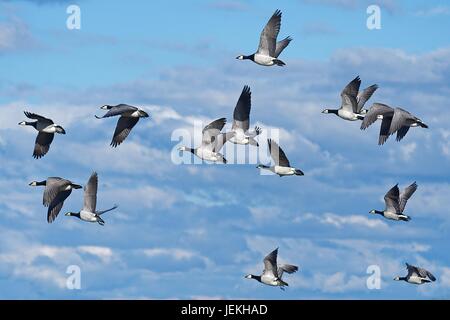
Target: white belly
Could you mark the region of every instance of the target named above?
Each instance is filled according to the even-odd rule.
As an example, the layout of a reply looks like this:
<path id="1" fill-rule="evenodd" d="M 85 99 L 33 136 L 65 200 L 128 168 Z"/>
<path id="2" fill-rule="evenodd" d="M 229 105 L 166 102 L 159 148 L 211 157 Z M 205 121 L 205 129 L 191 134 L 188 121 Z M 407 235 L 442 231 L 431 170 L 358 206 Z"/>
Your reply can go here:
<path id="1" fill-rule="evenodd" d="M 295 169 L 290 167 L 275 166 L 274 168 L 274 172 L 277 174 L 282 175 L 294 175 L 295 171 Z"/>
<path id="2" fill-rule="evenodd" d="M 82 210 L 80 213 L 80 219 L 84 221 L 91 222 L 97 222 L 97 217 L 92 213 Z"/>
<path id="3" fill-rule="evenodd" d="M 270 66 L 274 65 L 273 59 L 274 60 L 275 59 L 269 56 L 259 54 L 255 54 L 254 58 L 254 62 L 260 65 L 266 66 Z"/>
<path id="4" fill-rule="evenodd" d="M 342 118 L 343 119 L 350 121 L 354 121 L 358 120 L 358 119 L 355 113 L 346 110 L 340 109 L 338 111 L 338 116 Z"/>
<path id="5" fill-rule="evenodd" d="M 56 131 L 55 125 L 54 124 L 50 125 L 41 125 L 40 126 L 39 121 L 36 129 L 40 132 L 51 133 L 55 133 Z"/>
<path id="6" fill-rule="evenodd" d="M 386 211 L 383 214 L 384 217 L 388 219 L 395 220 L 399 220 L 399 215 L 398 215 L 395 213 L 390 212 Z"/>
<path id="7" fill-rule="evenodd" d="M 278 281 L 273 277 L 271 276 L 267 276 L 263 275 L 262 277 L 261 275 L 261 282 L 267 285 L 273 286 L 277 286 L 278 285 Z"/>
<path id="8" fill-rule="evenodd" d="M 213 152 L 207 149 L 199 148 L 196 151 L 196 155 L 203 160 L 212 161 L 214 162 L 219 160 L 219 158 L 216 153 Z"/>
<path id="9" fill-rule="evenodd" d="M 417 284 L 422 284 L 423 282 L 422 283 L 422 278 L 421 278 L 417 276 L 411 276 L 407 281 L 408 283 Z"/>

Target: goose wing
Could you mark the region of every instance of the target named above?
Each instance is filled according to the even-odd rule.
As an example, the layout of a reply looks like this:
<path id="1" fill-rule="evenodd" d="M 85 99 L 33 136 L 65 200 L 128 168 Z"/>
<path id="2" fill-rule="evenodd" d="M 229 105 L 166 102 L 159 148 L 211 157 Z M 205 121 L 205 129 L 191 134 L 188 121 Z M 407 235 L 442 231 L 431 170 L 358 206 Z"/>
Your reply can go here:
<path id="1" fill-rule="evenodd" d="M 274 276 L 272 277 L 278 278 L 277 260 L 278 248 L 275 249 L 275 250 L 270 253 L 265 257 L 263 261 L 264 263 L 264 268 L 263 275 Z"/>
<path id="2" fill-rule="evenodd" d="M 117 147 L 119 145 L 126 139 L 134 126 L 138 123 L 139 119 L 138 117 L 127 117 L 121 116 L 118 121 L 116 127 L 113 137 L 113 138 L 110 145 L 113 147 Z"/>
<path id="3" fill-rule="evenodd" d="M 424 278 L 428 277 L 431 281 L 436 281 L 436 279 L 434 275 L 432 273 L 425 269 L 424 268 L 417 267 L 416 266 L 417 272 L 420 276 Z"/>
<path id="4" fill-rule="evenodd" d="M 278 273 L 278 277 L 281 279 L 284 272 L 286 272 L 289 274 L 296 273 L 294 272 L 298 271 L 298 267 L 293 265 L 286 264 L 282 264 L 284 265 L 279 266 L 277 271 Z"/>
<path id="5" fill-rule="evenodd" d="M 56 218 L 61 210 L 63 206 L 64 202 L 69 196 L 73 190 L 69 189 L 71 190 L 66 190 L 59 192 L 49 206 L 47 214 L 47 219 L 48 223 L 52 223 Z"/>
<path id="6" fill-rule="evenodd" d="M 39 120 L 37 121 L 42 121 L 46 122 L 50 124 L 54 124 L 54 123 L 51 119 L 47 118 L 44 117 L 37 114 L 25 111 L 24 112 L 25 116 L 29 118 L 30 119 Z"/>
<path id="7" fill-rule="evenodd" d="M 54 138 L 54 133 L 51 133 L 39 132 L 35 141 L 35 145 L 33 153 L 33 158 L 38 159 L 42 157 L 46 154 L 48 153 L 51 144 Z"/>
<path id="8" fill-rule="evenodd" d="M 59 177 L 49 177 L 46 181 L 46 185 L 43 196 L 43 205 L 45 206 L 49 206 L 53 201 L 55 199 L 59 192 L 63 191 L 70 183 L 70 181 L 63 179 Z"/>
<path id="9" fill-rule="evenodd" d="M 93 172 L 89 179 L 87 184 L 84 189 L 84 201 L 83 210 L 91 213 L 95 213 L 96 211 L 97 194 L 98 184 L 98 174 L 95 172 Z"/>
<path id="10" fill-rule="evenodd" d="M 404 191 L 400 194 L 400 198 L 399 205 L 400 212 L 403 212 L 405 208 L 407 202 L 412 195 L 417 189 L 418 186 L 416 182 L 415 182 L 411 184 L 411 185 L 404 189 Z"/>
<path id="11" fill-rule="evenodd" d="M 212 146 L 212 151 L 217 153 L 218 152 L 220 151 L 225 143 L 235 135 L 235 132 L 226 132 L 228 133 L 223 133 L 218 135 L 218 136 L 213 137 L 213 142 L 209 145 Z"/>
<path id="12" fill-rule="evenodd" d="M 246 132 L 248 131 L 249 127 L 249 120 L 251 108 L 251 92 L 249 86 L 244 86 L 236 106 L 234 110 L 233 119 L 233 123 L 232 128 L 233 130 L 239 128 Z"/>
<path id="13" fill-rule="evenodd" d="M 268 139 L 269 152 L 276 166 L 277 165 L 283 167 L 291 167 L 289 161 L 284 152 L 274 140 L 270 139 Z"/>
<path id="14" fill-rule="evenodd" d="M 119 104 L 119 105 L 111 107 L 112 108 L 108 110 L 108 112 L 101 117 L 99 117 L 95 116 L 100 119 L 114 116 L 121 115 L 124 113 L 129 112 L 133 112 L 137 110 L 138 110 L 138 108 L 125 104 Z"/>
<path id="15" fill-rule="evenodd" d="M 392 118 L 389 114 L 388 116 L 384 116 L 383 119 L 381 123 L 379 135 L 379 140 L 378 144 L 381 145 L 382 145 L 386 142 L 389 137 L 389 129 L 391 124 Z"/>
<path id="16" fill-rule="evenodd" d="M 408 278 L 412 276 L 419 276 L 419 274 L 417 269 L 418 268 L 414 266 L 407 263 L 406 262 L 406 267 L 408 272 L 407 276 Z"/>
<path id="17" fill-rule="evenodd" d="M 366 102 L 370 99 L 374 92 L 378 89 L 378 85 L 375 84 L 366 88 L 362 91 L 358 93 L 357 98 L 357 112 L 360 113 Z"/>
<path id="18" fill-rule="evenodd" d="M 290 37 L 286 37 L 286 38 L 282 40 L 277 42 L 276 45 L 275 53 L 274 57 L 277 58 L 281 53 L 289 44 L 292 40 L 292 38 Z"/>
<path id="19" fill-rule="evenodd" d="M 377 120 L 378 115 L 383 115 L 383 117 L 385 117 L 393 114 L 395 110 L 387 105 L 379 103 L 374 103 L 367 113 L 365 115 L 361 125 L 361 130 L 365 130 L 367 128 Z"/>
<path id="20" fill-rule="evenodd" d="M 213 141 L 213 137 L 215 137 L 219 135 L 224 126 L 226 122 L 226 118 L 222 118 L 215 120 L 203 128 L 202 133 L 202 145 L 207 145 L 212 143 Z"/>
<path id="21" fill-rule="evenodd" d="M 397 213 L 400 213 L 399 198 L 399 191 L 398 184 L 397 184 L 388 191 L 385 196 L 384 199 L 386 206 L 386 211 Z"/>
<path id="22" fill-rule="evenodd" d="M 257 53 L 271 57 L 275 57 L 276 47 L 276 41 L 281 25 L 281 16 L 282 14 L 280 10 L 276 10 L 272 16 L 269 20 L 261 33 L 260 37 L 260 41 Z"/>
<path id="23" fill-rule="evenodd" d="M 361 81 L 358 75 L 357 77 L 350 82 L 346 86 L 341 93 L 342 103 L 342 107 L 344 110 L 352 112 L 357 113 L 357 97 Z"/>
<path id="24" fill-rule="evenodd" d="M 405 126 L 409 126 L 409 121 L 415 118 L 407 111 L 400 108 L 395 108 L 395 109 L 389 132 L 390 135 L 393 134 Z"/>

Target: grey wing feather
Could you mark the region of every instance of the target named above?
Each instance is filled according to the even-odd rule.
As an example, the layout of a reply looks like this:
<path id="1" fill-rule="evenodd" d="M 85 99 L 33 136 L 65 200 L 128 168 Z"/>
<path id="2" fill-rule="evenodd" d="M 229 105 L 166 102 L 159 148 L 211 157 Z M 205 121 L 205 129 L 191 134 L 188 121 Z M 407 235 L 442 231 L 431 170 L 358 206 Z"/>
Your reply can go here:
<path id="1" fill-rule="evenodd" d="M 394 109 L 390 107 L 387 105 L 379 103 L 374 103 L 364 117 L 364 118 L 361 125 L 361 130 L 365 130 L 367 128 L 377 120 L 377 116 L 380 115 L 386 116 L 394 113 Z"/>
<path id="2" fill-rule="evenodd" d="M 33 158 L 38 159 L 42 157 L 47 154 L 50 148 L 50 146 L 54 138 L 54 133 L 51 133 L 39 132 L 35 141 L 35 145 L 33 153 Z"/>
<path id="3" fill-rule="evenodd" d="M 276 165 L 284 167 L 290 167 L 290 164 L 288 159 L 284 152 L 274 140 L 270 139 L 268 139 L 269 151 L 273 160 L 275 164 Z"/>
<path id="4" fill-rule="evenodd" d="M 366 88 L 362 91 L 358 93 L 357 98 L 358 107 L 357 109 L 358 113 L 360 113 L 366 102 L 370 99 L 374 92 L 378 89 L 378 85 L 375 84 Z"/>
<path id="5" fill-rule="evenodd" d="M 392 118 L 391 116 L 384 116 L 384 117 L 381 123 L 379 136 L 379 140 L 378 144 L 381 145 L 382 145 L 386 142 L 389 137 L 389 129 L 391 124 Z"/>
<path id="6" fill-rule="evenodd" d="M 72 190 L 65 190 L 60 192 L 59 192 L 49 206 L 47 215 L 47 219 L 48 223 L 52 223 L 55 220 L 62 208 L 65 200 L 68 198 L 71 193 Z"/>
<path id="7" fill-rule="evenodd" d="M 357 97 L 361 81 L 358 75 L 357 77 L 350 82 L 346 86 L 341 93 L 342 103 L 342 108 L 348 111 L 352 112 L 357 113 Z"/>
<path id="8" fill-rule="evenodd" d="M 270 253 L 265 257 L 263 261 L 264 263 L 264 269 L 263 273 L 266 274 L 272 274 L 276 277 L 278 277 L 277 260 L 278 248 L 275 249 L 275 250 Z"/>
<path id="9" fill-rule="evenodd" d="M 297 271 L 298 271 L 298 267 L 293 265 L 285 264 L 278 267 L 278 277 L 281 279 L 284 272 L 288 272 L 286 273 L 291 274 Z"/>
<path id="10" fill-rule="evenodd" d="M 281 16 L 282 14 L 280 10 L 276 10 L 266 25 L 261 33 L 259 46 L 257 52 L 261 54 L 270 56 L 275 58 L 276 46 L 276 41 L 281 25 Z"/>
<path id="11" fill-rule="evenodd" d="M 394 113 L 389 132 L 390 135 L 396 132 L 402 128 L 403 126 L 407 125 L 408 119 L 412 119 L 412 115 L 408 112 L 400 108 L 395 108 L 395 109 Z"/>
<path id="12" fill-rule="evenodd" d="M 386 206 L 386 210 L 392 212 L 396 213 L 400 213 L 399 198 L 399 191 L 398 184 L 397 184 L 388 191 L 385 196 L 384 199 Z"/>
<path id="13" fill-rule="evenodd" d="M 289 44 L 292 40 L 292 38 L 290 37 L 286 37 L 286 38 L 282 40 L 277 42 L 276 45 L 275 53 L 274 57 L 277 58 L 281 53 Z"/>
<path id="14" fill-rule="evenodd" d="M 57 177 L 49 177 L 46 181 L 46 185 L 43 196 L 43 205 L 45 206 L 49 206 L 53 201 L 56 197 L 60 191 L 64 190 L 64 188 L 71 182 L 67 180 Z"/>
<path id="15" fill-rule="evenodd" d="M 107 113 L 101 117 L 99 117 L 95 116 L 100 119 L 101 118 L 105 118 L 120 115 L 127 112 L 133 112 L 137 110 L 138 110 L 138 108 L 125 104 L 120 104 L 116 106 L 114 106 L 110 109 L 109 109 Z"/>
<path id="16" fill-rule="evenodd" d="M 414 182 L 403 191 L 400 195 L 400 199 L 399 204 L 400 208 L 400 212 L 403 212 L 405 208 L 407 202 L 412 195 L 417 189 L 418 186 L 416 182 Z"/>
<path id="17" fill-rule="evenodd" d="M 217 135 L 219 136 L 214 137 L 214 140 L 212 144 L 213 146 L 213 152 L 219 152 L 222 148 L 225 143 L 235 135 L 235 133 L 233 132 L 226 132 L 228 133 L 224 133 Z"/>
<path id="18" fill-rule="evenodd" d="M 49 123 L 49 124 L 53 124 L 54 122 L 50 119 L 44 117 L 37 114 L 25 111 L 24 112 L 25 116 L 31 119 L 42 121 L 45 121 Z"/>
<path id="19" fill-rule="evenodd" d="M 111 144 L 109 144 L 113 147 L 116 147 L 122 143 L 128 136 L 134 126 L 138 123 L 139 119 L 140 118 L 134 117 L 127 117 L 121 116 L 118 121 L 113 137 Z"/>
<path id="20" fill-rule="evenodd" d="M 249 120 L 251 108 L 251 92 L 249 86 L 245 86 L 242 91 L 236 106 L 234 110 L 233 119 L 233 124 L 232 129 L 240 128 L 244 130 L 244 132 L 248 131 L 249 127 Z"/>
<path id="21" fill-rule="evenodd" d="M 409 131 L 410 127 L 411 126 L 404 126 L 400 128 L 397 132 L 396 141 L 401 141 L 407 133 Z"/>
<path id="22" fill-rule="evenodd" d="M 205 144 L 209 144 L 213 142 L 213 137 L 215 137 L 220 134 L 221 131 L 225 125 L 226 121 L 226 118 L 221 118 L 216 120 L 215 120 L 203 128 L 202 133 L 202 143 Z"/>
<path id="23" fill-rule="evenodd" d="M 95 213 L 96 209 L 97 196 L 98 182 L 98 175 L 95 171 L 90 177 L 87 184 L 84 189 L 84 201 L 83 210 L 93 213 Z"/>

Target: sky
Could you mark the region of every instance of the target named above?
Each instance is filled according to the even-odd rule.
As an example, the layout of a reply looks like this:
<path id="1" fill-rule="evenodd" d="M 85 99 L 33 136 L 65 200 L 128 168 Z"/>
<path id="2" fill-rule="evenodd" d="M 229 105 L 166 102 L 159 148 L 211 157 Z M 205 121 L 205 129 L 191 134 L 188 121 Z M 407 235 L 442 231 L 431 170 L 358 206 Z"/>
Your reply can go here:
<path id="1" fill-rule="evenodd" d="M 293 0 L 289 1 L 200 0 L 188 1 L 1 0 L 0 5 L 0 223 L 0 298 L 7 299 L 448 299 L 450 295 L 450 258 L 448 253 L 450 224 L 450 138 L 448 100 L 450 93 L 450 7 L 446 1 Z M 244 85 L 252 87 L 251 126 L 259 125 L 263 130 L 258 151 L 252 146 L 237 148 L 237 153 L 256 152 L 261 163 L 269 162 L 265 140 L 271 132 L 279 134 L 279 142 L 292 164 L 306 173 L 301 177 L 280 177 L 260 174 L 254 162 L 224 165 L 176 163 L 179 132 L 195 133 L 194 127 L 225 116 L 231 124 L 233 109 Z M 362 132 L 358 122 L 348 122 L 320 111 L 339 106 L 342 87 L 359 74 L 363 88 L 375 83 L 380 87 L 368 103 L 379 102 L 405 108 L 428 124 L 430 129 L 413 128 L 400 143 L 391 137 L 383 147 L 377 145 L 379 123 Z M 41 189 L 28 186 L 31 181 L 58 175 L 84 185 L 94 170 L 99 174 L 98 208 L 103 210 L 117 203 L 120 208 L 104 215 L 105 225 L 84 223 L 63 213 L 82 209 L 82 190 L 74 190 L 54 224 L 47 224 Z M 277 8 L 283 12 L 280 39 L 290 35 L 294 39 L 280 56 L 287 66 L 266 68 L 234 57 L 255 52 L 262 27 Z M 139 106 L 150 113 L 150 119 L 141 120 L 124 143 L 115 149 L 108 147 L 117 119 L 96 120 L 101 105 L 123 103 Z M 32 159 L 35 129 L 18 126 L 26 110 L 50 117 L 67 130 L 66 136 L 58 135 L 44 159 Z M 368 213 L 372 209 L 384 210 L 384 193 L 398 182 L 402 189 L 416 180 L 419 187 L 404 211 L 413 219 L 406 223 L 387 220 Z M 290 286 L 284 291 L 243 278 L 248 273 L 258 274 L 263 270 L 262 258 L 279 246 L 279 262 L 299 265 L 300 271 L 283 277 Z M 393 281 L 393 277 L 406 275 L 405 262 L 427 268 L 439 279 L 434 283 L 419 286 Z M 376 3 L 381 8 L 381 30 L 369 30 L 366 25 L 368 5 Z M 66 8 L 73 3 L 81 9 L 81 30 L 68 30 Z M 80 267 L 81 288 L 74 290 L 67 288 L 68 266 Z M 378 266 L 382 283 L 379 289 L 368 289 L 368 266 Z M 228 159 L 233 158 L 233 146 L 223 151 Z"/>

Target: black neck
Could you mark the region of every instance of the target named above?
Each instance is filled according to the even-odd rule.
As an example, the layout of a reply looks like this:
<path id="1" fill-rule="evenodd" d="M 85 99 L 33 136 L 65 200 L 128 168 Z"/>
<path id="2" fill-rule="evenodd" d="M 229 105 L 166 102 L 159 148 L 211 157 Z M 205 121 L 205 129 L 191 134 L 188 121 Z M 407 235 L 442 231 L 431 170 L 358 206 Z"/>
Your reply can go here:
<path id="1" fill-rule="evenodd" d="M 402 281 L 407 281 L 407 277 L 399 277 L 399 280 Z"/>
<path id="2" fill-rule="evenodd" d="M 47 181 L 45 179 L 44 181 L 38 182 L 35 184 L 38 186 L 46 186 Z"/>
<path id="3" fill-rule="evenodd" d="M 32 126 L 35 128 L 36 128 L 37 122 L 38 121 L 33 122 L 29 122 L 25 121 L 25 125 Z"/>
<path id="4" fill-rule="evenodd" d="M 186 147 L 186 151 L 191 152 L 193 154 L 195 154 L 195 149 L 190 148 Z"/>
<path id="5" fill-rule="evenodd" d="M 80 218 L 80 212 L 76 212 L 78 213 L 71 213 L 72 216 L 76 216 L 74 217 Z"/>
<path id="6" fill-rule="evenodd" d="M 377 214 L 381 214 L 382 216 L 384 212 L 383 211 L 375 210 L 376 215 Z"/>
<path id="7" fill-rule="evenodd" d="M 251 278 L 256 280 L 260 282 L 261 282 L 261 276 L 251 275 Z"/>
<path id="8" fill-rule="evenodd" d="M 252 55 L 244 56 L 243 55 L 243 59 L 248 59 L 254 61 L 254 59 L 255 55 L 253 53 Z"/>
<path id="9" fill-rule="evenodd" d="M 329 109 L 328 112 L 334 114 L 338 115 L 338 109 Z"/>

